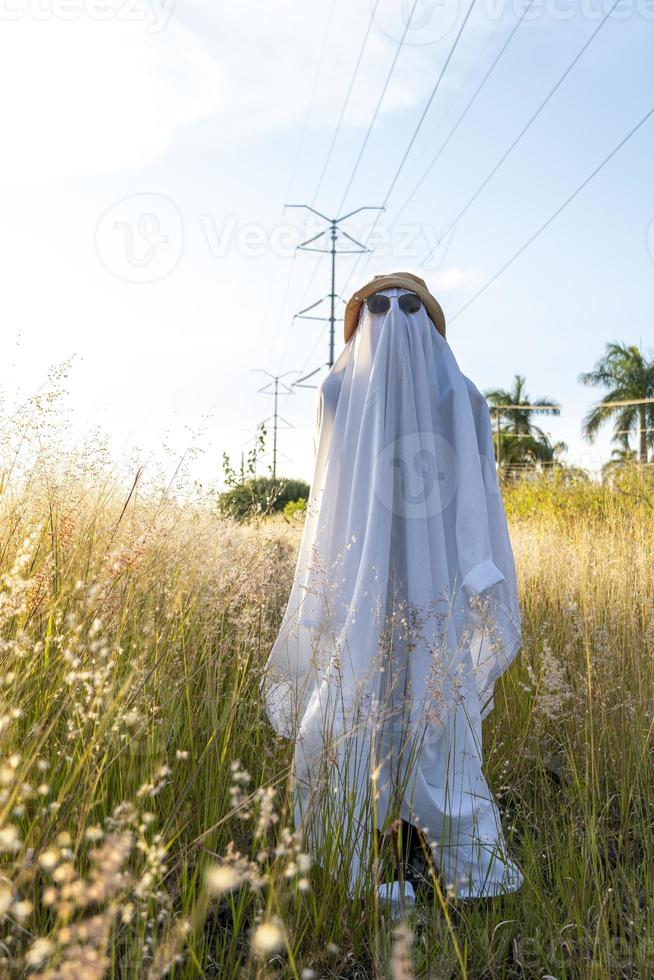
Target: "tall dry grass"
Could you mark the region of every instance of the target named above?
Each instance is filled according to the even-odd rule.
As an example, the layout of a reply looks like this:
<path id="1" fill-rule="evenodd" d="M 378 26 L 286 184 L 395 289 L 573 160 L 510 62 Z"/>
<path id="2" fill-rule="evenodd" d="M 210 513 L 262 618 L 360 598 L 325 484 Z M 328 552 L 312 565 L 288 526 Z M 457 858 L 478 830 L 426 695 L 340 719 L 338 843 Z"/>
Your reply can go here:
<path id="1" fill-rule="evenodd" d="M 654 975 L 652 717 L 654 670 L 654 544 L 651 489 L 638 473 L 611 490 L 590 484 L 526 483 L 506 492 L 523 607 L 524 651 L 501 684 L 485 732 L 486 771 L 502 808 L 509 847 L 526 876 L 521 894 L 469 904 L 448 901 L 434 881 L 409 919 L 394 929 L 370 895 L 349 903 L 346 882 L 313 865 L 292 829 L 287 778 L 293 748 L 272 734 L 259 697 L 259 678 L 290 588 L 299 529 L 283 521 L 237 526 L 219 517 L 212 496 L 133 474 L 130 482 L 116 476 L 107 455 L 92 442 L 71 453 L 53 416 L 57 398 L 32 401 L 3 427 L 0 509 L 0 729 L 2 740 L 0 771 L 0 975 L 10 977 L 374 977 L 646 977 Z"/>

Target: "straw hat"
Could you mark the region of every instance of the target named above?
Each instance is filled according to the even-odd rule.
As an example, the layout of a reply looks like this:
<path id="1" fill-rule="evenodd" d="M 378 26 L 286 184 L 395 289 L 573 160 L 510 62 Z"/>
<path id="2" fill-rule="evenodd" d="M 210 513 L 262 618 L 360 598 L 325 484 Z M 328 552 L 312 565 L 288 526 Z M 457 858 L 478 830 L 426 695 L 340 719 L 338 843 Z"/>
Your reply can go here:
<path id="1" fill-rule="evenodd" d="M 446 334 L 445 318 L 441 306 L 429 291 L 426 282 L 419 277 L 407 272 L 402 272 L 376 276 L 369 282 L 355 292 L 346 304 L 344 315 L 344 339 L 346 344 L 357 327 L 363 301 L 375 293 L 391 288 L 400 288 L 413 292 L 420 297 L 429 317 L 440 334 L 445 338 Z"/>

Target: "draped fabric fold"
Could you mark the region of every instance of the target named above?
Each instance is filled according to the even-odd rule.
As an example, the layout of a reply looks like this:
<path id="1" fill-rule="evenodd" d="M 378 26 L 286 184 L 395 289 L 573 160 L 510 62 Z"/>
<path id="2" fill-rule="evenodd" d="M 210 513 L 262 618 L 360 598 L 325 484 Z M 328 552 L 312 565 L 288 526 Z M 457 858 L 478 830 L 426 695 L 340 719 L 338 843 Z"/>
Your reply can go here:
<path id="1" fill-rule="evenodd" d="M 513 557 L 495 467 L 488 405 L 471 381 L 461 373 L 447 341 L 436 331 L 423 308 L 414 314 L 403 314 L 395 299 L 403 290 L 386 289 L 392 305 L 386 314 L 372 316 L 364 305 L 358 327 L 320 386 L 316 402 L 314 475 L 291 595 L 261 683 L 269 718 L 277 732 L 296 741 L 293 773 L 297 824 L 305 830 L 319 864 L 329 845 L 346 855 L 352 894 L 371 859 L 371 816 L 379 825 L 400 815 L 423 829 L 449 886 L 464 897 L 496 894 L 521 887 L 521 874 L 507 856 L 499 816 L 482 771 L 481 721 L 492 708 L 493 687 L 520 648 L 520 619 Z"/>

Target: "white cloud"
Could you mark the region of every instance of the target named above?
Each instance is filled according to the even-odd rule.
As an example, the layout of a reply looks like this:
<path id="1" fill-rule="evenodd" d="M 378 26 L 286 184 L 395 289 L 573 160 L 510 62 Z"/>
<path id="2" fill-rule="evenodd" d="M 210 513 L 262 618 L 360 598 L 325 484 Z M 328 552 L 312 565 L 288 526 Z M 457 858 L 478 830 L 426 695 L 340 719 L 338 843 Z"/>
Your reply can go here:
<path id="1" fill-rule="evenodd" d="M 38 21 L 26 15 L 19 20 L 3 24 L 0 39 L 0 85 L 6 94 L 0 112 L 4 146 L 0 161 L 0 180 L 25 183 L 82 174 L 109 172 L 126 167 L 146 166 L 162 154 L 177 126 L 215 110 L 220 104 L 223 89 L 221 68 L 210 55 L 201 40 L 172 22 L 159 34 L 152 33 L 145 21 L 94 20 L 85 15 L 69 22 L 54 18 Z"/>
<path id="2" fill-rule="evenodd" d="M 353 3 L 342 0 L 268 0 L 264 5 L 256 0 L 242 0 L 238 4 L 218 3 L 213 0 L 189 0 L 196 17 L 205 18 L 226 70 L 228 97 L 225 104 L 235 126 L 240 116 L 266 128 L 302 121 L 312 95 L 311 125 L 331 127 L 337 121 L 374 5 L 371 0 Z M 419 4 L 415 14 L 416 30 L 409 29 L 381 108 L 382 116 L 419 103 L 430 92 L 464 12 L 459 0 L 438 0 Z M 346 126 L 366 126 L 376 105 L 404 29 L 404 20 L 413 5 L 405 0 L 380 0 L 345 121 Z M 471 18 L 442 88 L 456 87 L 473 54 L 479 55 L 480 35 L 489 36 L 498 23 L 482 14 Z M 325 55 L 320 61 L 325 40 Z"/>
<path id="3" fill-rule="evenodd" d="M 160 0 L 142 8 L 139 0 L 79 0 L 58 0 L 59 5 L 41 9 L 35 0 L 0 0 L 0 83 L 5 94 L 0 111 L 4 147 L 0 162 L 0 181 L 24 183 L 148 166 L 162 156 L 180 127 L 210 118 L 212 139 L 216 146 L 235 140 L 252 142 L 267 132 L 303 124 L 310 105 L 309 127 L 331 127 L 338 116 L 371 11 L 369 3 L 347 4 L 336 0 L 322 63 L 321 53 L 329 18 L 329 4 L 313 0 L 301 4 L 296 0 L 239 0 L 238 4 L 200 0 Z M 398 25 L 389 0 L 383 0 L 371 35 L 345 123 L 352 127 L 366 124 L 375 105 L 396 48 Z M 419 103 L 428 91 L 451 34 L 427 45 L 417 40 L 425 34 L 419 30 L 405 45 L 382 108 L 382 115 Z M 458 70 L 453 65 L 447 81 L 451 85 Z M 11 3 L 24 3 L 17 14 Z M 467 61 L 464 44 L 459 63 Z"/>

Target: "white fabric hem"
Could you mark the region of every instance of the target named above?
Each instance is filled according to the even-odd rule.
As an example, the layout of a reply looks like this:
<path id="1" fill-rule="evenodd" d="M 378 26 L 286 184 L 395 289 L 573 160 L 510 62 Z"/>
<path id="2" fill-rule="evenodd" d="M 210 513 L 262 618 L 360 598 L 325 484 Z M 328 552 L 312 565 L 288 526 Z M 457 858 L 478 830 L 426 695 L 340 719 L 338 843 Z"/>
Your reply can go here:
<path id="1" fill-rule="evenodd" d="M 460 887 L 453 890 L 453 897 L 462 901 L 471 901 L 479 899 L 488 898 L 499 897 L 503 895 L 513 894 L 521 889 L 524 883 L 523 875 L 515 869 L 513 873 L 501 881 L 497 882 L 488 882 L 477 885 L 473 885 L 467 889 Z"/>

